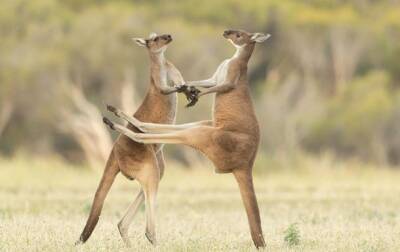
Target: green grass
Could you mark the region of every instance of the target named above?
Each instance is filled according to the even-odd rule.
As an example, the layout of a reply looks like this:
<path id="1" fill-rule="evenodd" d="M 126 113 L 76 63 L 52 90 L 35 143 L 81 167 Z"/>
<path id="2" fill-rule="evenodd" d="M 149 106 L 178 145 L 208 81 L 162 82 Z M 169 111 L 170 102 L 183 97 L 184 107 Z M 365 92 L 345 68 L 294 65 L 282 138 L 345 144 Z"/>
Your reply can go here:
<path id="1" fill-rule="evenodd" d="M 299 245 L 300 241 L 300 233 L 298 228 L 297 223 L 293 223 L 285 230 L 284 235 L 285 233 L 284 240 L 289 247 Z"/>
<path id="2" fill-rule="evenodd" d="M 88 215 L 95 190 L 101 174 L 50 160 L 29 160 L 25 158 L 12 160 L 0 160 L 0 251 L 205 251 L 253 251 L 245 213 L 235 181 L 231 175 L 215 175 L 208 163 L 209 169 L 196 169 L 189 171 L 178 169 L 178 165 L 171 162 L 167 164 L 166 175 L 161 184 L 158 196 L 157 213 L 157 232 L 159 245 L 154 249 L 147 241 L 144 235 L 144 208 L 136 217 L 129 232 L 133 247 L 129 250 L 124 247 L 117 229 L 117 223 L 138 192 L 138 185 L 119 176 L 106 201 L 101 218 L 92 236 L 87 243 L 77 248 L 73 245 L 79 236 Z M 362 168 L 362 164 L 327 163 L 323 160 L 314 161 L 308 160 L 296 173 L 288 169 L 267 171 L 257 176 L 255 182 L 265 237 L 269 251 L 400 251 L 400 174 L 397 170 Z"/>

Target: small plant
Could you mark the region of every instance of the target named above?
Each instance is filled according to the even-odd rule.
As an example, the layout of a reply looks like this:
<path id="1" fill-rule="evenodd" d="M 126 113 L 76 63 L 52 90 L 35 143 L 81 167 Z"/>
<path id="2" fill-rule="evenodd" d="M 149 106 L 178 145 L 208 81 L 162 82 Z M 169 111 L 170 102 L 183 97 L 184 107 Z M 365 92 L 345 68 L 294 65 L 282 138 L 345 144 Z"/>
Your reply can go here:
<path id="1" fill-rule="evenodd" d="M 297 223 L 292 223 L 284 232 L 284 240 L 286 244 L 290 247 L 298 245 L 300 242 L 300 232 L 298 228 Z"/>

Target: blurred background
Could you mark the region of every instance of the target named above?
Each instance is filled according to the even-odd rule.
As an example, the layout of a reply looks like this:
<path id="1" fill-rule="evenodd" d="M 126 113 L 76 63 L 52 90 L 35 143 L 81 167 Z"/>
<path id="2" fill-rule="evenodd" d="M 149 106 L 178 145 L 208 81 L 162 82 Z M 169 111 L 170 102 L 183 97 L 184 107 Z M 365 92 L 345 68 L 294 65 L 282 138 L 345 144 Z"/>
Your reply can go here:
<path id="1" fill-rule="evenodd" d="M 311 0 L 307 1 L 226 1 L 164 1 L 46 0 L 37 1 L 7 0 L 2 2 L 0 10 L 0 155 L 7 157 L 18 155 L 41 157 L 56 157 L 68 162 L 102 167 L 112 145 L 113 135 L 101 124 L 101 113 L 105 113 L 103 102 L 119 106 L 133 113 L 141 101 L 149 83 L 149 62 L 147 52 L 132 42 L 131 37 L 147 36 L 151 32 L 172 34 L 174 40 L 167 50 L 167 56 L 181 71 L 186 80 L 196 80 L 210 77 L 220 62 L 233 54 L 234 48 L 221 36 L 225 28 L 240 28 L 254 32 L 271 33 L 271 39 L 257 46 L 249 67 L 250 83 L 262 130 L 262 142 L 259 158 L 263 159 L 263 169 L 277 165 L 283 160 L 295 160 L 303 155 L 310 157 L 323 155 L 342 160 L 352 159 L 376 165 L 395 166 L 400 164 L 400 8 L 398 1 L 370 1 L 366 0 L 340 1 Z M 185 100 L 180 96 L 178 123 L 211 118 L 212 97 L 201 100 L 195 108 L 184 109 Z M 169 157 L 184 163 L 200 157 L 187 147 L 167 147 Z"/>
<path id="2" fill-rule="evenodd" d="M 165 54 L 181 71 L 186 81 L 209 78 L 222 60 L 232 56 L 235 50 L 222 36 L 224 29 L 231 28 L 272 34 L 271 39 L 257 45 L 249 65 L 250 85 L 262 133 L 261 145 L 255 166 L 255 184 L 268 248 L 274 251 L 333 251 L 400 251 L 400 183 L 400 31 L 400 0 L 309 0 L 305 1 L 289 0 L 204 0 L 200 1 L 122 0 L 2 0 L 0 6 L 0 251 L 76 251 L 74 244 L 88 215 L 95 190 L 116 135 L 102 124 L 102 114 L 113 117 L 105 109 L 104 102 L 133 113 L 141 102 L 149 84 L 149 61 L 147 51 L 133 43 L 131 37 L 147 37 L 151 32 L 171 34 L 174 39 Z M 189 147 L 168 145 L 164 147 L 167 154 L 167 171 L 159 189 L 158 210 L 160 251 L 248 251 L 252 249 L 246 218 L 235 180 L 229 175 L 212 176 L 212 164 Z M 124 251 L 116 226 L 139 187 L 119 175 L 104 206 L 101 220 L 90 241 L 82 248 L 91 251 Z M 185 108 L 186 100 L 180 94 L 177 123 L 211 119 L 212 97 L 203 97 L 193 108 Z M 143 208 L 129 231 L 137 252 L 151 248 L 143 236 L 144 215 Z"/>

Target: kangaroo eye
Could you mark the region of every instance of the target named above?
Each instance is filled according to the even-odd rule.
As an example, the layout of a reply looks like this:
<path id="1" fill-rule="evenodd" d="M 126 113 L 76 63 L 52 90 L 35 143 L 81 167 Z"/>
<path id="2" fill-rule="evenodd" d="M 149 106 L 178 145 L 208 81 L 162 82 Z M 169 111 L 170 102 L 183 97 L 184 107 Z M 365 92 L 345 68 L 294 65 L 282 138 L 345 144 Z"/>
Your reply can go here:
<path id="1" fill-rule="evenodd" d="M 240 34 L 236 34 L 236 37 L 239 38 L 240 36 Z"/>
<path id="2" fill-rule="evenodd" d="M 157 42 L 159 39 L 159 37 L 157 37 L 153 40 Z"/>

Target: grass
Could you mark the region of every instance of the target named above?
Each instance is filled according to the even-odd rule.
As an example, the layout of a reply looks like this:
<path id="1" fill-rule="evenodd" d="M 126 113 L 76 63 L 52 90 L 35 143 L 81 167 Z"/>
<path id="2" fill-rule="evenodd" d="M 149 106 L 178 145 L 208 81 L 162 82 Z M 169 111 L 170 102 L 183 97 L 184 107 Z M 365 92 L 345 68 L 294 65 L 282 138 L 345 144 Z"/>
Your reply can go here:
<path id="1" fill-rule="evenodd" d="M 117 225 L 125 210 L 134 198 L 138 190 L 137 184 L 119 176 L 106 201 L 101 218 L 92 236 L 86 244 L 77 248 L 73 245 L 79 236 L 89 212 L 93 195 L 101 174 L 50 160 L 31 160 L 21 158 L 12 160 L 0 159 L 0 251 L 185 251 L 255 251 L 251 241 L 246 218 L 236 183 L 231 175 L 215 175 L 211 169 L 196 169 L 189 171 L 178 169 L 176 164 L 168 162 L 166 175 L 161 184 L 158 196 L 157 215 L 157 232 L 159 245 L 154 249 L 147 241 L 144 235 L 144 208 L 136 217 L 129 232 L 134 247 L 129 250 L 125 248 L 119 236 Z M 323 160 L 313 161 L 309 160 L 296 173 L 290 169 L 272 170 L 257 175 L 255 181 L 268 251 L 400 251 L 400 173 L 396 170 L 363 168 L 362 164 L 328 163 Z"/>
<path id="2" fill-rule="evenodd" d="M 285 233 L 284 240 L 289 247 L 299 245 L 300 241 L 300 235 L 297 223 L 293 223 L 285 230 L 284 235 Z"/>

